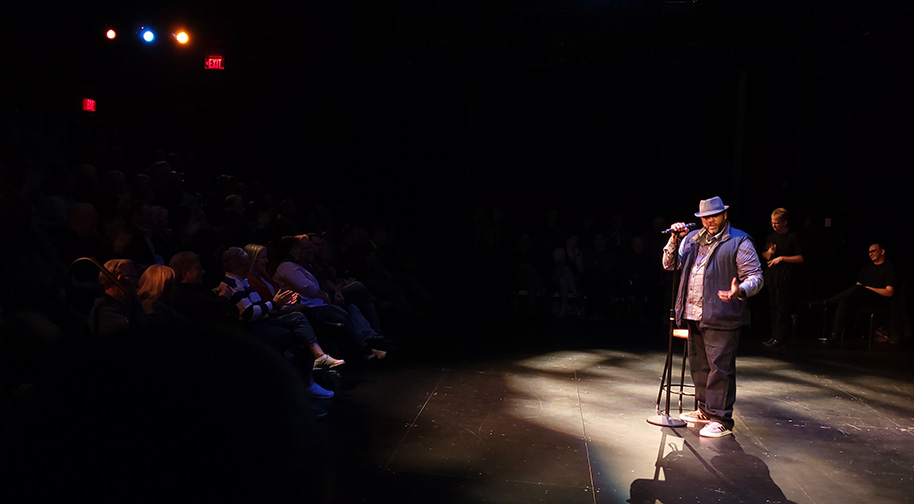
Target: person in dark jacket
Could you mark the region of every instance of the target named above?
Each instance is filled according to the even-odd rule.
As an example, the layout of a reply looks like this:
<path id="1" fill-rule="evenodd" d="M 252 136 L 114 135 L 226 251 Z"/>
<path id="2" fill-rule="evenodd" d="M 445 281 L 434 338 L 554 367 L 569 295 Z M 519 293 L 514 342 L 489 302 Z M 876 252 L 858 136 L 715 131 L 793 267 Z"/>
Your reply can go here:
<path id="1" fill-rule="evenodd" d="M 88 318 L 90 333 L 94 336 L 107 336 L 148 322 L 146 314 L 137 297 L 137 289 L 139 276 L 134 262 L 128 259 L 113 259 L 104 263 L 103 267 L 108 271 L 99 273 L 99 283 L 104 292 L 97 298 Z"/>
<path id="2" fill-rule="evenodd" d="M 734 422 L 732 417 L 736 394 L 735 357 L 741 330 L 750 320 L 747 304 L 748 297 L 757 294 L 763 286 L 763 274 L 755 247 L 749 235 L 731 226 L 727 218 L 727 207 L 718 196 L 700 202 L 699 209 L 695 216 L 701 218 L 702 229 L 689 232 L 690 225 L 681 222 L 671 225 L 670 239 L 664 249 L 662 262 L 665 270 L 682 270 L 675 305 L 675 324 L 689 329 L 690 367 L 699 409 L 682 414 L 680 418 L 691 423 L 705 423 L 699 434 L 704 437 L 720 437 L 732 434 Z"/>

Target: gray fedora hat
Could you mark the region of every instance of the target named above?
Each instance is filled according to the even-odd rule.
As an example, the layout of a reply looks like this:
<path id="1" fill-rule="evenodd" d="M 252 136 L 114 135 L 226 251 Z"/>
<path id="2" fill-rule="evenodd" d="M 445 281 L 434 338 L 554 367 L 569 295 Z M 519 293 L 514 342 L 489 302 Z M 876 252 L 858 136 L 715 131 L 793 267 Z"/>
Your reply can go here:
<path id="1" fill-rule="evenodd" d="M 715 215 L 726 211 L 729 207 L 728 205 L 724 205 L 720 197 L 715 196 L 709 199 L 703 200 L 700 201 L 699 212 L 693 214 L 697 217 L 705 217 Z"/>

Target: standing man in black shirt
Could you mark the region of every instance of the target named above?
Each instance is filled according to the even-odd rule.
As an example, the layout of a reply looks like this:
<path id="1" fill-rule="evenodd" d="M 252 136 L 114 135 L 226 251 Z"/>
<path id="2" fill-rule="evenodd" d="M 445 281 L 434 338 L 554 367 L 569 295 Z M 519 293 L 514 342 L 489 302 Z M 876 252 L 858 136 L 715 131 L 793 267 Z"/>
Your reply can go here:
<path id="1" fill-rule="evenodd" d="M 771 215 L 771 224 L 773 232 L 768 235 L 765 248 L 760 254 L 764 261 L 764 283 L 769 295 L 769 306 L 771 321 L 771 338 L 763 343 L 767 346 L 774 346 L 785 344 L 792 330 L 791 315 L 794 305 L 795 288 L 792 284 L 795 265 L 803 263 L 803 257 L 798 235 L 788 229 L 788 211 L 783 208 L 776 208 Z"/>

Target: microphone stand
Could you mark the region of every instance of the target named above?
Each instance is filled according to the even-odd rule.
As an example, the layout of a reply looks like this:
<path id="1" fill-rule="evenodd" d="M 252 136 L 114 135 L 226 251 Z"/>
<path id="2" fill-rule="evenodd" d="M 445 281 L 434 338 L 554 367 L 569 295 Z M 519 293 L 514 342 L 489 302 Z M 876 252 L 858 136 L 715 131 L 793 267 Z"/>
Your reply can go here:
<path id="1" fill-rule="evenodd" d="M 668 427 L 680 427 L 685 426 L 686 422 L 678 418 L 673 418 L 669 416 L 672 381 L 673 336 L 675 327 L 675 311 L 677 288 L 681 275 L 679 271 L 679 239 L 677 239 L 675 255 L 675 262 L 671 284 L 671 301 L 669 315 L 668 349 L 663 370 L 654 414 L 646 419 L 649 424 Z M 665 407 L 661 410 L 661 402 L 664 390 L 666 390 Z"/>

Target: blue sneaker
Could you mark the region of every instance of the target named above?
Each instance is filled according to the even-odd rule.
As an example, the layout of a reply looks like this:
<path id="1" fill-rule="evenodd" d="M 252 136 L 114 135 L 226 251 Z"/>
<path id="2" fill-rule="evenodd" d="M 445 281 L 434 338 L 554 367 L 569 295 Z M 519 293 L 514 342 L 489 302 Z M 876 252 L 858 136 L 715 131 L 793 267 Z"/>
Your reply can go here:
<path id="1" fill-rule="evenodd" d="M 319 385 L 314 381 L 308 388 L 308 392 L 311 397 L 318 398 L 331 398 L 334 396 L 334 392 L 325 389 Z"/>

